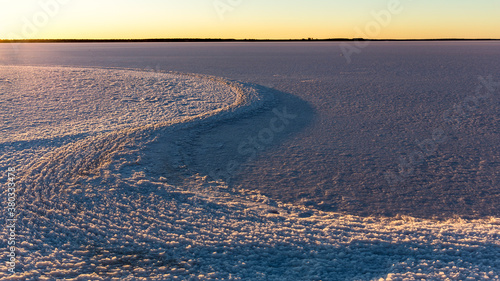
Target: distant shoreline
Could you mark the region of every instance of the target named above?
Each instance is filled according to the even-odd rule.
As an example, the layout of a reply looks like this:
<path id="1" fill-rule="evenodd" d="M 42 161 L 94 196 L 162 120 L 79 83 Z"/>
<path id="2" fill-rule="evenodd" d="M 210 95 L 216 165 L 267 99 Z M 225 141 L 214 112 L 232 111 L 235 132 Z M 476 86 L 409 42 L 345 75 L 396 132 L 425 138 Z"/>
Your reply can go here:
<path id="1" fill-rule="evenodd" d="M 118 43 L 162 42 L 341 42 L 364 41 L 396 41 L 400 42 L 417 41 L 500 41 L 500 39 L 493 39 L 489 38 L 481 39 L 466 39 L 454 38 L 432 39 L 382 39 L 344 38 L 318 39 L 311 38 L 299 39 L 221 39 L 213 38 L 209 39 L 189 38 L 174 38 L 172 39 L 0 39 L 0 43 Z"/>

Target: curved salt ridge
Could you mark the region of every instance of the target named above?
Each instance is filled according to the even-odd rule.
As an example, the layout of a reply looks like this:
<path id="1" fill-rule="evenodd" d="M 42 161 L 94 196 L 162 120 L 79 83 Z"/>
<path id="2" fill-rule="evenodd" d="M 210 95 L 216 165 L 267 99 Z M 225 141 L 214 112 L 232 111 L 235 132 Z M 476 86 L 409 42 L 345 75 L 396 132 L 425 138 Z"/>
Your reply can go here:
<path id="1" fill-rule="evenodd" d="M 0 85 L 3 94 L 0 98 L 9 105 L 2 115 L 3 119 L 0 130 L 4 131 L 0 143 L 39 142 L 52 142 L 63 137 L 68 138 L 67 144 L 44 155 L 43 159 L 25 170 L 24 176 L 39 178 L 50 177 L 46 182 L 57 181 L 57 177 L 84 174 L 101 166 L 102 162 L 110 161 L 108 156 L 127 145 L 134 142 L 161 128 L 178 129 L 197 125 L 201 122 L 210 123 L 233 117 L 256 108 L 269 100 L 272 96 L 257 92 L 252 86 L 215 77 L 194 74 L 146 72 L 129 69 L 100 69 L 53 67 L 0 67 L 4 83 Z M 85 114 L 74 114 L 75 109 Z"/>
<path id="2" fill-rule="evenodd" d="M 77 68 L 0 66 L 1 79 L 0 86 L 0 101 L 6 105 L 2 116 L 0 143 L 18 141 L 30 141 L 40 139 L 51 139 L 71 135 L 92 134 L 148 125 L 185 122 L 194 117 L 200 118 L 231 110 L 243 105 L 250 106 L 260 99 L 255 92 L 243 91 L 241 85 L 220 78 L 192 74 L 168 73 L 154 73 L 122 69 L 95 69 Z"/>

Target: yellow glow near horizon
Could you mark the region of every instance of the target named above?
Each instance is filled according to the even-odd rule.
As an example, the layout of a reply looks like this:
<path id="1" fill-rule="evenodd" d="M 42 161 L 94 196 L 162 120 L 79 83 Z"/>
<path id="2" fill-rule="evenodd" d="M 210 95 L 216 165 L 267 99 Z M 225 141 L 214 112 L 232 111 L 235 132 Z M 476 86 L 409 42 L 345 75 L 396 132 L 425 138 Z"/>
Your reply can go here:
<path id="1" fill-rule="evenodd" d="M 489 1 L 443 0 L 438 3 L 427 0 L 416 1 L 404 0 L 360 0 L 356 1 L 322 0 L 303 1 L 299 0 L 277 0 L 273 1 L 257 0 L 168 0 L 109 0 L 105 1 L 89 0 L 0 0 L 0 39 L 133 39 L 156 38 L 245 38 L 268 39 L 307 38 L 352 38 L 361 37 L 378 39 L 385 38 L 403 39 L 442 38 L 500 38 L 500 18 L 497 14 L 500 9 L 500 1 Z M 396 12 L 390 10 L 391 5 L 398 8 Z"/>

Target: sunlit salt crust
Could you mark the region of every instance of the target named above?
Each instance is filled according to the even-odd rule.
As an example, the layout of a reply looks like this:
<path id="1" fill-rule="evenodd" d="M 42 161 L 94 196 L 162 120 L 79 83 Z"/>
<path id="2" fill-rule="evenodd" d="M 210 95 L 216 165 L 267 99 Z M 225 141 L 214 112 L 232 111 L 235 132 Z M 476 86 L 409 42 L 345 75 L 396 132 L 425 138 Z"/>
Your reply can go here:
<path id="1" fill-rule="evenodd" d="M 408 217 L 388 219 L 359 217 L 318 211 L 274 201 L 246 187 L 231 188 L 223 181 L 213 182 L 206 175 L 190 174 L 187 159 L 194 150 L 179 150 L 179 143 L 191 142 L 192 137 L 224 120 L 247 114 L 272 101 L 272 95 L 261 88 L 213 77 L 171 73 L 149 73 L 130 70 L 23 67 L 0 67 L 2 133 L 0 166 L 5 172 L 9 166 L 16 166 L 18 214 L 16 243 L 18 259 L 15 275 L 9 275 L 5 262 L 0 264 L 0 280 L 330 280 L 361 280 L 468 279 L 499 279 L 500 220 L 493 218 L 471 221 L 455 219 L 439 222 Z M 2 245 L 6 243 L 6 230 L 2 229 Z"/>
<path id="2" fill-rule="evenodd" d="M 236 103 L 239 97 L 236 89 L 214 78 L 168 73 L 151 73 L 127 70 L 50 67 L 32 67 L 0 66 L 0 101 L 2 105 L 2 111 L 0 127 L 0 142 L 25 140 L 47 139 L 71 135 L 97 133 L 172 121 L 177 121 L 230 106 Z"/>

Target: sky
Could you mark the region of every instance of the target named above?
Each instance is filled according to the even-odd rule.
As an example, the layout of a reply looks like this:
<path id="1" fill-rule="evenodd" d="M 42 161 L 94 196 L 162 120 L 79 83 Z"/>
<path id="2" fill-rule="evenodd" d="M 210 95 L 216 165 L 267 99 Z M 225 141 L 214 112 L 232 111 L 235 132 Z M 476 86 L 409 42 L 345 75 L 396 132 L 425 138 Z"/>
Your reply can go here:
<path id="1" fill-rule="evenodd" d="M 493 38 L 500 39 L 500 0 L 351 0 L 347 1 L 333 0 L 0 0 L 0 39 L 138 39 L 161 38 L 225 38 L 248 39 L 354 38 L 393 39 L 472 38 Z"/>

